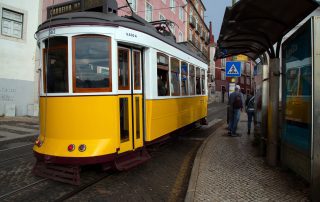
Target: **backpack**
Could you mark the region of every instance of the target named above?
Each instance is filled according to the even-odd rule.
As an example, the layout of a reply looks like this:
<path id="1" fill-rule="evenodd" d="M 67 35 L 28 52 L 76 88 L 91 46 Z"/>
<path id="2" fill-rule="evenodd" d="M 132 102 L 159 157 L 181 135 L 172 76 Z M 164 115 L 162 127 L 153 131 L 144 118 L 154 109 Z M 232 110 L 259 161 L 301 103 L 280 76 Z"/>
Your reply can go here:
<path id="1" fill-rule="evenodd" d="M 247 107 L 247 109 L 245 110 L 250 111 L 254 111 L 254 96 L 252 96 L 248 102 Z"/>
<path id="2" fill-rule="evenodd" d="M 239 95 L 236 95 L 236 96 L 233 103 L 233 107 L 234 109 L 238 109 L 242 108 L 242 100 L 241 95 L 237 94 Z"/>

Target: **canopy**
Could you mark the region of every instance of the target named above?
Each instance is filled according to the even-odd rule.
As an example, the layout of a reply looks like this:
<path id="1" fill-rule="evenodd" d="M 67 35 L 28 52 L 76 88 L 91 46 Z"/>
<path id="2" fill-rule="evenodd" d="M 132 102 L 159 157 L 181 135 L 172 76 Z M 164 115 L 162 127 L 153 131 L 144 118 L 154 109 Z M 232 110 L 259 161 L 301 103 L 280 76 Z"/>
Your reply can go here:
<path id="1" fill-rule="evenodd" d="M 281 44 L 282 37 L 286 34 L 320 5 L 315 0 L 267 0 L 241 0 L 231 7 L 227 7 L 224 16 L 219 38 L 217 42 L 218 46 L 215 57 L 217 59 L 240 54 L 246 55 L 252 59 L 256 59 L 260 55 L 267 51 L 270 57 L 276 57 L 276 54 L 272 46 L 279 41 Z"/>

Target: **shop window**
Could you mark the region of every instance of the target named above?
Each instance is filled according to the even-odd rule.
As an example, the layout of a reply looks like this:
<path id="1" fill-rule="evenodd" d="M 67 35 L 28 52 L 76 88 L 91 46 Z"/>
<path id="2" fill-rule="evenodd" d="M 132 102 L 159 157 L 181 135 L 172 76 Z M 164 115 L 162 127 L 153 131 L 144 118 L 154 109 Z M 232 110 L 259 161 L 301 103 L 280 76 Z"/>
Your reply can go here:
<path id="1" fill-rule="evenodd" d="M 119 75 L 118 82 L 118 86 L 119 90 L 129 90 L 130 88 L 130 83 L 129 85 L 130 80 L 130 76 L 129 69 L 130 71 L 129 60 L 129 55 L 130 49 L 120 48 L 118 50 L 118 77 Z"/>
<path id="2" fill-rule="evenodd" d="M 166 96 L 170 95 L 170 92 L 168 87 L 169 82 L 168 78 L 169 68 L 169 57 L 166 55 L 161 53 L 157 53 L 157 80 L 158 92 L 158 96 Z"/>
<path id="3" fill-rule="evenodd" d="M 44 41 L 45 45 L 45 49 L 43 51 L 43 85 L 45 93 L 64 93 L 68 92 L 68 37 L 53 37 Z"/>
<path id="4" fill-rule="evenodd" d="M 182 95 L 188 95 L 188 64 L 185 62 L 181 62 L 181 85 Z"/>
<path id="5" fill-rule="evenodd" d="M 195 95 L 195 67 L 193 65 L 189 65 L 189 89 L 190 95 Z"/>
<path id="6" fill-rule="evenodd" d="M 170 87 L 171 95 L 174 96 L 179 96 L 180 94 L 180 69 L 179 60 L 175 58 L 171 58 L 170 60 L 171 72 L 171 78 Z"/>
<path id="7" fill-rule="evenodd" d="M 200 74 L 200 70 L 198 66 L 196 69 L 196 93 L 197 95 L 201 95 L 201 85 Z"/>
<path id="8" fill-rule="evenodd" d="M 111 77 L 112 73 L 111 72 L 111 46 L 110 37 L 93 35 L 82 35 L 73 37 L 73 47 L 75 51 L 73 51 L 73 85 L 74 92 L 98 92 L 111 91 L 111 84 L 112 86 Z"/>

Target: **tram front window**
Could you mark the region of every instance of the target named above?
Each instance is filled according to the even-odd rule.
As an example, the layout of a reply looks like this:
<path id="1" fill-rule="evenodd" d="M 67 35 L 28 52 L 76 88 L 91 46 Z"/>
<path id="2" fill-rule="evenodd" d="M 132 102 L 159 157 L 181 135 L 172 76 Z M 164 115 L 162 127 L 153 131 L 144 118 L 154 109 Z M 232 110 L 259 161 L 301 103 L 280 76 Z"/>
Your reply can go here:
<path id="1" fill-rule="evenodd" d="M 45 48 L 43 52 L 44 69 L 43 74 L 44 88 L 44 92 L 51 93 L 63 93 L 68 92 L 68 62 L 67 58 L 68 46 L 68 41 L 67 37 L 54 37 L 44 41 L 45 45 Z"/>
<path id="2" fill-rule="evenodd" d="M 111 91 L 111 59 L 110 55 L 111 45 L 109 37 L 101 36 L 84 35 L 80 36 L 77 36 L 73 38 L 74 53 L 73 57 L 74 65 L 73 63 L 74 81 L 74 91 L 77 92 Z"/>

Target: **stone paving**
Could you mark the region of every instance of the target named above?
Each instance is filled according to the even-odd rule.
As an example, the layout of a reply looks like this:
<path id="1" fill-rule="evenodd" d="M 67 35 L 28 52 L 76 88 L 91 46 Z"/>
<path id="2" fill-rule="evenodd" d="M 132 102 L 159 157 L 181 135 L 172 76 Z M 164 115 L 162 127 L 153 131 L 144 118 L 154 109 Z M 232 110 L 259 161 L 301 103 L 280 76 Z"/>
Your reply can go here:
<path id="1" fill-rule="evenodd" d="M 257 148 L 252 146 L 253 135 L 248 136 L 246 133 L 247 116 L 243 112 L 238 127 L 238 132 L 243 136 L 239 137 L 230 137 L 227 135 L 226 124 L 219 128 L 215 133 L 210 136 L 198 151 L 194 164 L 185 201 L 308 201 L 308 187 L 301 179 L 293 174 L 278 168 L 272 168 L 266 165 L 264 157 L 258 156 Z"/>
<path id="2" fill-rule="evenodd" d="M 38 117 L 0 117 L 0 145 L 2 143 L 1 142 L 16 141 L 26 139 L 37 136 L 39 133 L 39 121 Z"/>

